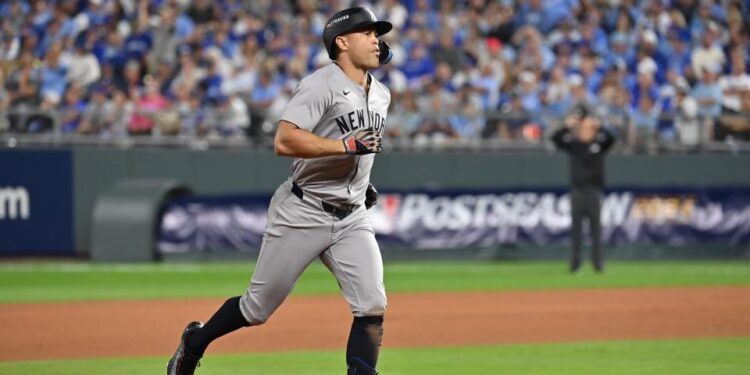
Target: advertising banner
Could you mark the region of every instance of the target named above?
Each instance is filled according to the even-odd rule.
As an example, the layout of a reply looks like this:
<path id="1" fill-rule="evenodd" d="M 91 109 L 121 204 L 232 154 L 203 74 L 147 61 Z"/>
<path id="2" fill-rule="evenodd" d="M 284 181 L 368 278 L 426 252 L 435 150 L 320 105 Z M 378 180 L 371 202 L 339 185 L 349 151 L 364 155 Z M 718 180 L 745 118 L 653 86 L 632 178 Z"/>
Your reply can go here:
<path id="1" fill-rule="evenodd" d="M 426 191 L 392 192 L 381 194 L 379 203 L 368 212 L 381 247 L 395 246 L 416 249 L 441 249 L 471 247 L 487 247 L 507 244 L 522 245 L 544 245 L 563 244 L 569 239 L 570 221 L 570 199 L 565 189 L 523 189 L 491 191 Z M 606 191 L 602 197 L 603 240 L 610 245 L 653 245 L 681 246 L 708 245 L 745 246 L 750 245 L 750 189 L 727 188 L 695 189 L 672 188 L 658 189 L 620 188 Z M 259 247 L 266 220 L 267 196 L 245 196 L 209 199 L 199 198 L 173 202 L 167 209 L 161 222 L 160 249 L 164 252 L 199 251 L 213 249 L 246 249 Z"/>
<path id="2" fill-rule="evenodd" d="M 0 255 L 32 255 L 47 254 L 52 255 L 73 254 L 73 198 L 71 152 L 66 150 L 43 150 L 9 151 L 0 151 Z"/>

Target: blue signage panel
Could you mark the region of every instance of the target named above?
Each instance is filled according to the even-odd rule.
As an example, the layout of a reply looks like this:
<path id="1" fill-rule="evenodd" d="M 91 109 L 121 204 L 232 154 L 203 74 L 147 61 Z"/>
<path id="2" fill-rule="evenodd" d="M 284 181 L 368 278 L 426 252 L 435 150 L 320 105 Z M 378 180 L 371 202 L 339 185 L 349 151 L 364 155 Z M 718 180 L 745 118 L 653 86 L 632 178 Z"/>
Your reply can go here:
<path id="1" fill-rule="evenodd" d="M 0 150 L 0 255 L 65 255 L 74 253 L 73 234 L 73 210 L 72 161 L 71 152 L 67 150 Z"/>

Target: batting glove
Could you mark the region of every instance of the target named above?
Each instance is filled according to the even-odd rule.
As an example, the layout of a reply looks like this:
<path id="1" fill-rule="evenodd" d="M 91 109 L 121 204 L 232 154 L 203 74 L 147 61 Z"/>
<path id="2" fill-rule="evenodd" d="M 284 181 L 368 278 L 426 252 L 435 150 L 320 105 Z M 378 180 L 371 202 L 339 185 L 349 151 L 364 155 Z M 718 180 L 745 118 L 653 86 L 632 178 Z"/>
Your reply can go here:
<path id="1" fill-rule="evenodd" d="M 355 133 L 343 139 L 344 146 L 347 154 L 353 154 L 360 155 L 364 154 L 377 153 L 381 152 L 382 136 L 377 132 L 370 129 L 366 129 Z"/>

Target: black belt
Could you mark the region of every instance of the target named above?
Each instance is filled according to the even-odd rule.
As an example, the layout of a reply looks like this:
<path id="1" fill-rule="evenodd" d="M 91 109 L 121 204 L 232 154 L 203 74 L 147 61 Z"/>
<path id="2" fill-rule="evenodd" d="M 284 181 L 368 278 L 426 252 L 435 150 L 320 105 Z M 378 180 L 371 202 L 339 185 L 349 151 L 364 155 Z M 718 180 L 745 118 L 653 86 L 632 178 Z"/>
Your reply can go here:
<path id="1" fill-rule="evenodd" d="M 333 215 L 339 219 L 342 220 L 352 213 L 356 208 L 356 206 L 353 206 L 347 209 L 341 208 L 321 200 L 321 205 L 323 210 Z M 300 199 L 303 199 L 304 193 L 303 191 L 296 182 L 293 182 L 291 192 Z"/>

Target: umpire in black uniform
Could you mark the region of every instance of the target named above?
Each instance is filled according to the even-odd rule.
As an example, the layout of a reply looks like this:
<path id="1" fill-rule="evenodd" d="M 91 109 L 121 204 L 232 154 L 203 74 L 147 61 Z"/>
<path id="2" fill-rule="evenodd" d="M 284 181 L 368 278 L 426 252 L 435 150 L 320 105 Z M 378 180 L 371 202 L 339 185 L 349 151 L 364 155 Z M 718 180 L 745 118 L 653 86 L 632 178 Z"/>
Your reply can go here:
<path id="1" fill-rule="evenodd" d="M 570 190 L 572 221 L 571 229 L 572 237 L 572 254 L 570 264 L 570 271 L 576 273 L 581 267 L 581 252 L 583 232 L 583 219 L 588 218 L 590 232 L 591 236 L 594 268 L 598 272 L 604 272 L 604 257 L 601 241 L 601 225 L 600 216 L 602 193 L 604 182 L 604 159 L 607 152 L 611 147 L 615 139 L 612 133 L 601 126 L 600 120 L 591 107 L 584 105 L 576 105 L 565 120 L 565 126 L 555 132 L 552 136 L 552 140 L 557 148 L 569 154 L 570 166 Z"/>

